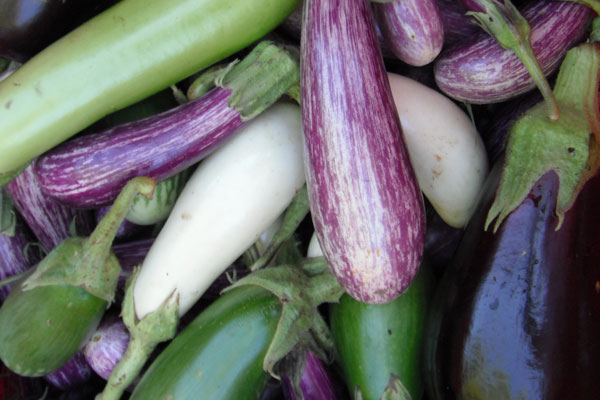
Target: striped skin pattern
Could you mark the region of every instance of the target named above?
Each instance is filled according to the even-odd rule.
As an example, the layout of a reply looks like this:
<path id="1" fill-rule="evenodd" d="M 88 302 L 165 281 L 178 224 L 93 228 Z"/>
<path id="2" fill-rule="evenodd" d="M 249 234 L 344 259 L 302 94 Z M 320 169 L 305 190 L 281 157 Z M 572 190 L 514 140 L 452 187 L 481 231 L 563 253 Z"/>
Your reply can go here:
<path id="1" fill-rule="evenodd" d="M 160 181 L 179 172 L 203 158 L 243 125 L 239 112 L 228 107 L 227 103 L 231 90 L 218 88 L 198 99 L 157 115 L 115 127 L 106 131 L 80 137 L 65 143 L 46 153 L 36 161 L 35 170 L 45 193 L 73 207 L 94 207 L 110 203 L 130 179 L 137 176 L 148 176 Z"/>
<path id="2" fill-rule="evenodd" d="M 461 43 L 444 52 L 437 58 L 434 69 L 436 82 L 441 90 L 454 99 L 477 104 L 500 102 L 513 98 L 534 88 L 534 83 L 525 67 L 512 51 L 504 49 L 487 33 L 482 32 L 471 41 Z M 529 22 L 531 29 L 530 41 L 542 69 L 547 76 L 558 68 L 567 50 L 582 39 L 593 12 L 588 7 L 576 3 L 539 0 L 529 4 L 520 11 Z"/>
<path id="3" fill-rule="evenodd" d="M 310 0 L 305 2 L 301 58 L 301 74 L 303 127 L 305 134 L 305 165 L 312 217 L 319 242 L 334 274 L 352 297 L 367 303 L 386 303 L 398 296 L 414 278 L 423 253 L 425 226 L 423 201 L 409 160 L 374 29 L 374 18 L 368 1 Z"/>
<path id="4" fill-rule="evenodd" d="M 435 0 L 397 0 L 392 2 L 373 4 L 375 15 L 387 44 L 394 54 L 401 60 L 408 64 L 415 66 L 421 66 L 431 63 L 439 54 L 444 43 L 444 29 L 442 19 Z"/>
<path id="5" fill-rule="evenodd" d="M 64 241 L 67 237 L 71 236 L 70 227 L 74 220 L 76 223 L 76 230 L 79 236 L 86 236 L 91 233 L 95 224 L 92 213 L 88 210 L 74 209 L 55 200 L 43 193 L 40 183 L 35 174 L 33 164 L 30 164 L 13 180 L 5 186 L 14 201 L 15 206 L 35 236 L 46 250 L 50 251 Z"/>

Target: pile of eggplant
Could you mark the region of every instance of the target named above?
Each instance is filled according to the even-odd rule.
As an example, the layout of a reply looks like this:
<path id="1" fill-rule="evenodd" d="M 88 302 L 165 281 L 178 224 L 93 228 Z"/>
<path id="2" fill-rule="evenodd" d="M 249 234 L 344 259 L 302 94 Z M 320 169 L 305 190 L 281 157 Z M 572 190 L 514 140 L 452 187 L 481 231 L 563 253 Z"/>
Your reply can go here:
<path id="1" fill-rule="evenodd" d="M 0 7 L 0 400 L 19 399 L 216 399 L 397 400 L 594 399 L 600 391 L 600 340 L 593 339 L 600 328 L 600 222 L 594 208 L 600 197 L 600 17 L 600 3 L 594 0 L 168 0 L 6 0 Z"/>

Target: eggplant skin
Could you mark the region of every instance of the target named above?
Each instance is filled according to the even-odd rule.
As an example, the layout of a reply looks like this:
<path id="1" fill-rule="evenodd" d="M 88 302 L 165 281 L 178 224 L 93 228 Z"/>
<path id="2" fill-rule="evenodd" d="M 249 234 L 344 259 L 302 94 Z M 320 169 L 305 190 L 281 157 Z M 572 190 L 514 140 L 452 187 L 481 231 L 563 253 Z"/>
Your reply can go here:
<path id="1" fill-rule="evenodd" d="M 438 287 L 428 321 L 428 336 L 425 364 L 429 380 L 427 386 L 431 399 L 504 399 L 596 399 L 600 390 L 600 342 L 596 339 L 600 327 L 600 257 L 600 214 L 597 210 L 597 200 L 600 195 L 600 174 L 587 182 L 571 210 L 566 213 L 561 228 L 556 232 L 557 218 L 554 214 L 558 179 L 552 171 L 540 178 L 524 202 L 505 219 L 496 234 L 483 231 L 483 224 L 497 186 L 500 170 L 498 165 L 489 178 L 482 203 L 467 229 L 454 259 Z"/>
<path id="2" fill-rule="evenodd" d="M 28 376 L 43 376 L 58 369 L 76 354 L 83 344 L 95 331 L 106 308 L 107 302 L 90 294 L 82 288 L 71 286 L 53 285 L 37 287 L 26 291 L 21 290 L 20 283 L 11 292 L 0 309 L 0 360 L 10 369 L 19 375 Z"/>
<path id="3" fill-rule="evenodd" d="M 263 370 L 263 359 L 275 333 L 282 308 L 279 299 L 265 290 L 254 286 L 247 286 L 234 289 L 226 293 L 208 307 L 169 344 L 150 366 L 136 387 L 129 399 L 192 399 L 197 398 L 227 400 L 242 400 L 259 399 L 269 379 L 269 374 Z"/>
<path id="4" fill-rule="evenodd" d="M 513 52 L 501 47 L 494 38 L 484 32 L 480 32 L 470 40 L 465 40 L 443 51 L 436 60 L 434 67 L 435 80 L 439 88 L 449 96 L 457 100 L 478 104 L 494 103 L 508 100 L 533 89 L 535 85 L 526 68 Z M 593 13 L 589 7 L 571 2 L 537 0 L 526 5 L 520 10 L 531 26 L 531 44 L 542 69 L 547 76 L 557 70 L 567 50 L 584 38 Z"/>
<path id="5" fill-rule="evenodd" d="M 347 295 L 342 296 L 339 303 L 330 304 L 329 312 L 332 336 L 339 355 L 339 360 L 349 391 L 353 394 L 355 387 L 359 387 L 364 400 L 380 399 L 390 379 L 390 373 L 398 376 L 414 399 L 420 399 L 423 394 L 423 378 L 421 372 L 422 355 L 424 347 L 424 334 L 427 310 L 434 283 L 429 265 L 422 263 L 418 273 L 413 282 L 404 293 L 389 303 L 372 305 L 359 302 Z"/>

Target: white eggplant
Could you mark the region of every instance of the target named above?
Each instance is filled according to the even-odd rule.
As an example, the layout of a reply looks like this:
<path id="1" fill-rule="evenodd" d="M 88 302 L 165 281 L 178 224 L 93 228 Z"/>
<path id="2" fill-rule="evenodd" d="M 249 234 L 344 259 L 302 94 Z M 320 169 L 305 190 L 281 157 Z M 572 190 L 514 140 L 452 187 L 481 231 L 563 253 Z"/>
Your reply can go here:
<path id="1" fill-rule="evenodd" d="M 466 225 L 477 203 L 480 191 L 488 172 L 488 162 L 487 155 L 482 139 L 469 118 L 454 102 L 440 93 L 414 80 L 388 72 L 392 94 L 400 119 L 411 162 L 421 190 L 444 221 L 451 226 L 460 228 Z"/>
<path id="2" fill-rule="evenodd" d="M 174 293 L 179 300 L 179 315 L 183 315 L 223 271 L 260 237 L 288 206 L 297 190 L 301 188 L 305 180 L 303 165 L 303 142 L 300 109 L 297 105 L 278 103 L 244 127 L 218 150 L 203 161 L 191 177 L 180 195 L 170 215 L 144 261 L 133 290 L 136 315 L 140 318 L 157 309 Z"/>

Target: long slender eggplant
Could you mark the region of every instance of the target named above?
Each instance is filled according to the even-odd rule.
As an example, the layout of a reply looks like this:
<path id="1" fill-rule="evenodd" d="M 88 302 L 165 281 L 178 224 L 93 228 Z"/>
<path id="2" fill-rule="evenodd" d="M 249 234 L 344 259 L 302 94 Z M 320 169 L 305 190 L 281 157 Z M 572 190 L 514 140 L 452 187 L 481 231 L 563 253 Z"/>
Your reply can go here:
<path id="1" fill-rule="evenodd" d="M 368 0 L 337 2 L 321 0 L 308 0 L 305 4 L 301 49 L 302 75 L 301 79 L 303 124 L 305 135 L 305 164 L 312 217 L 324 255 L 337 278 L 352 297 L 368 303 L 383 303 L 391 301 L 406 289 L 416 274 L 423 252 L 425 228 L 423 201 L 408 155 L 383 62 L 377 43 L 372 12 Z"/>
<path id="2" fill-rule="evenodd" d="M 136 176 L 148 176 L 160 181 L 177 173 L 196 163 L 211 152 L 249 120 L 269 106 L 299 78 L 296 56 L 272 42 L 265 41 L 258 45 L 245 60 L 226 72 L 220 87 L 193 101 L 151 117 L 118 126 L 108 130 L 81 137 L 64 144 L 40 157 L 35 164 L 36 173 L 46 194 L 74 207 L 91 207 L 108 203 L 113 200 L 128 180 Z"/>
<path id="3" fill-rule="evenodd" d="M 71 225 L 75 223 L 76 230 L 79 235 L 85 236 L 90 234 L 95 223 L 89 210 L 80 210 L 69 207 L 49 197 L 42 192 L 39 181 L 34 172 L 32 163 L 14 179 L 5 186 L 15 203 L 15 206 L 44 248 L 49 252 L 71 235 Z"/>
<path id="4" fill-rule="evenodd" d="M 432 399 L 579 399 L 594 399 L 600 391 L 600 372 L 596 367 L 600 359 L 600 343 L 595 338 L 600 326 L 600 267 L 600 247 L 597 242 L 600 232 L 600 215 L 597 211 L 597 202 L 600 195 L 600 175 L 587 182 L 571 210 L 566 213 L 560 229 L 556 231 L 557 218 L 555 211 L 558 182 L 555 173 L 549 172 L 540 179 L 521 205 L 506 218 L 496 233 L 482 230 L 499 178 L 499 162 L 487 182 L 482 202 L 466 231 L 457 253 L 440 284 L 429 320 L 426 367 L 429 378 L 428 391 Z"/>
<path id="5" fill-rule="evenodd" d="M 389 2 L 373 4 L 375 17 L 381 30 L 382 35 L 388 46 L 398 59 L 410 65 L 417 66 L 422 66 L 430 63 L 438 56 L 444 43 L 444 28 L 440 13 L 435 0 L 397 0 Z"/>
<path id="6" fill-rule="evenodd" d="M 435 78 L 440 89 L 454 99 L 478 104 L 504 101 L 529 91 L 535 87 L 533 80 L 520 60 L 509 50 L 504 49 L 487 33 L 483 32 L 472 39 L 450 48 L 439 56 L 435 63 Z M 571 2 L 561 2 L 539 0 L 526 4 L 520 11 L 529 22 L 531 29 L 530 39 L 535 54 L 543 71 L 547 76 L 557 70 L 567 50 L 575 44 L 583 39 L 593 12 L 589 7 Z"/>

